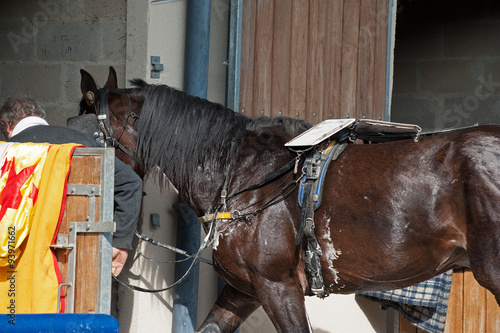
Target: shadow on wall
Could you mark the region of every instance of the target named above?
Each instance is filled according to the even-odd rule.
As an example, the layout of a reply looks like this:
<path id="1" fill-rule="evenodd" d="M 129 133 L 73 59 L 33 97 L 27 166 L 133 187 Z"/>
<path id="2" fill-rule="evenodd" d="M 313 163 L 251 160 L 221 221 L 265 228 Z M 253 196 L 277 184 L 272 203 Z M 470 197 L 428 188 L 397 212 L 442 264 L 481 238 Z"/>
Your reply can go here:
<path id="1" fill-rule="evenodd" d="M 118 319 L 122 332 L 155 332 L 161 327 L 170 327 L 172 309 L 171 303 L 173 290 L 155 293 L 147 293 L 135 291 L 119 284 L 113 288 L 113 314 Z M 128 259 L 125 268 L 119 278 L 124 282 L 147 289 L 160 289 L 166 287 L 174 282 L 174 267 L 175 253 L 139 240 L 135 237 L 133 243 L 134 250 L 130 250 Z M 148 175 L 144 183 L 144 191 L 146 195 L 143 199 L 141 217 L 138 224 L 138 232 L 165 244 L 175 244 L 175 229 L 177 216 L 172 207 L 172 203 L 177 200 L 177 193 L 172 186 L 164 185 L 163 192 L 155 178 Z M 160 214 L 160 228 L 152 228 L 150 222 L 151 213 Z M 148 325 L 143 324 L 148 321 Z"/>
<path id="2" fill-rule="evenodd" d="M 388 314 L 386 310 L 381 310 L 379 302 L 372 300 L 360 295 L 356 295 L 355 300 L 358 305 L 363 312 L 373 328 L 374 332 L 378 332 L 383 333 L 391 332 L 388 328 L 387 316 Z"/>

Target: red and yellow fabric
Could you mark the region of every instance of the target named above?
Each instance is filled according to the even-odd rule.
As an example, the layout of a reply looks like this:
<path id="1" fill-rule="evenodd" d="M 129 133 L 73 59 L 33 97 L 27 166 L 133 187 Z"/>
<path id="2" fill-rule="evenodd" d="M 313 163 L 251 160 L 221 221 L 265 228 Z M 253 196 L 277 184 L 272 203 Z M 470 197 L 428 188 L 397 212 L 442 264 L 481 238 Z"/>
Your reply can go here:
<path id="1" fill-rule="evenodd" d="M 72 152 L 80 145 L 75 144 L 55 145 L 44 143 L 15 143 L 8 148 L 2 159 L 3 164 L 0 168 L 0 313 L 55 313 L 57 309 L 58 286 L 60 282 L 60 275 L 56 259 L 50 247 L 55 241 L 66 198 L 66 182 L 69 171 Z"/>

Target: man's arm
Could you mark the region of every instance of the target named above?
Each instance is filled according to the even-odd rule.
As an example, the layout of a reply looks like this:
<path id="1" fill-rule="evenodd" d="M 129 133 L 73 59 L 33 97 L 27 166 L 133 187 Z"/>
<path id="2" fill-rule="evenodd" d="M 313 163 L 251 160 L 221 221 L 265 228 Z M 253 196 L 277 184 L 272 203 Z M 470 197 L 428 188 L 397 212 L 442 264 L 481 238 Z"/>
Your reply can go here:
<path id="1" fill-rule="evenodd" d="M 112 243 L 113 249 L 113 257 L 112 268 L 113 274 L 117 276 L 121 271 L 126 261 L 128 254 L 128 250 L 132 248 L 132 240 L 136 229 L 141 207 L 142 199 L 142 180 L 132 169 L 117 158 L 115 158 L 114 202 L 114 220 L 116 223 L 116 231 L 113 235 L 113 239 Z"/>

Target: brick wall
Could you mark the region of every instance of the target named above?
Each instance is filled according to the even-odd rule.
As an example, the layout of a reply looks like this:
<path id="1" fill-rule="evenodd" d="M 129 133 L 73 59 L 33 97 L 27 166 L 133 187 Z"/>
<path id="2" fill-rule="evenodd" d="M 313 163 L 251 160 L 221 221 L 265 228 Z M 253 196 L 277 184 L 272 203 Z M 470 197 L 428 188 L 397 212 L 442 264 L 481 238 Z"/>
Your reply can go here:
<path id="1" fill-rule="evenodd" d="M 416 123 L 426 129 L 436 129 L 465 126 L 480 123 L 500 122 L 500 2 L 492 0 L 458 0 L 454 1 L 440 0 L 404 0 L 398 2 L 394 64 L 394 80 L 391 116 L 392 121 Z"/>
<path id="2" fill-rule="evenodd" d="M 39 0 L 31 1 L 1 0 L 0 5 L 0 104 L 9 96 L 26 95 L 39 100 L 46 110 L 49 123 L 63 125 L 68 117 L 75 115 L 80 98 L 80 69 L 84 68 L 93 74 L 98 84 L 103 84 L 107 76 L 109 66 L 113 65 L 118 73 L 119 84 L 124 85 L 126 37 L 126 0 L 99 1 L 95 0 Z"/>

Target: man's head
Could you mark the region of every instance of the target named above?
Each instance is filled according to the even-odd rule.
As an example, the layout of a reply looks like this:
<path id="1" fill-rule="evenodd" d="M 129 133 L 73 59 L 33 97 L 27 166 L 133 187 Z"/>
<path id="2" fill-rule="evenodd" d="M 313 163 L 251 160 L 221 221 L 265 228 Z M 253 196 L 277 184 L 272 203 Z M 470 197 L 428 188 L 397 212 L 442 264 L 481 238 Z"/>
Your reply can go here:
<path id="1" fill-rule="evenodd" d="M 41 106 L 31 98 L 24 97 L 20 98 L 9 98 L 0 109 L 0 128 L 2 132 L 6 138 L 10 138 L 12 136 L 12 132 L 17 123 L 24 118 L 31 116 L 36 116 L 41 118 L 45 118 L 45 112 Z"/>

